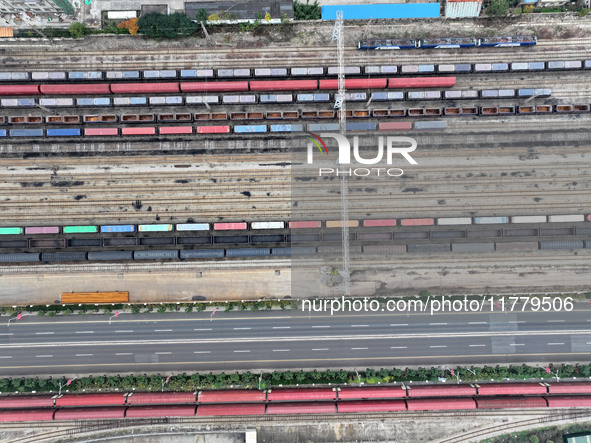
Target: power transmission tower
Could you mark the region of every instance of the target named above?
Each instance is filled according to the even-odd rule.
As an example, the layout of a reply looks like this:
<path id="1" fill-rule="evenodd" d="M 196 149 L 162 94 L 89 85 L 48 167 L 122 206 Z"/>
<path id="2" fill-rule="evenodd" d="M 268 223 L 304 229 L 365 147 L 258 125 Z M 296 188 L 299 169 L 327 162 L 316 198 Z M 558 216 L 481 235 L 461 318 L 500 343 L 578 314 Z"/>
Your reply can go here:
<path id="1" fill-rule="evenodd" d="M 339 10 L 336 14 L 335 26 L 333 32 L 332 40 L 337 42 L 338 58 L 339 69 L 338 74 L 338 93 L 335 102 L 335 107 L 339 113 L 339 133 L 344 136 L 346 132 L 346 111 L 345 88 L 344 38 L 343 11 Z M 342 277 L 342 282 L 341 287 L 345 296 L 350 296 L 350 279 L 349 236 L 348 194 L 348 181 L 343 169 L 341 177 L 341 210 L 342 232 L 342 253 L 343 269 L 339 272 Z"/>

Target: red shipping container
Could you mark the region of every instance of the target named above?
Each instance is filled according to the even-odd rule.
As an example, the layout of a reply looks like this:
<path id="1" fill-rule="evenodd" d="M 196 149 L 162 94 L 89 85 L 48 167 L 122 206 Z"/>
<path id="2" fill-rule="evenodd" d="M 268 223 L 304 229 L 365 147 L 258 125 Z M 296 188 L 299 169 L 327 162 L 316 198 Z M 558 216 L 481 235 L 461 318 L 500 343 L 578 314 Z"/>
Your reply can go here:
<path id="1" fill-rule="evenodd" d="M 249 86 L 248 81 L 220 81 L 216 82 L 181 82 L 180 85 L 181 92 L 236 92 L 249 91 Z"/>
<path id="2" fill-rule="evenodd" d="M 155 404 L 188 403 L 196 403 L 196 397 L 194 393 L 188 392 L 174 392 L 156 393 L 136 392 L 127 397 L 127 405 L 136 404 Z"/>
<path id="3" fill-rule="evenodd" d="M 343 387 L 338 393 L 338 399 L 363 399 L 386 398 L 402 398 L 406 397 L 406 390 L 399 386 L 393 387 L 365 387 L 353 388 Z"/>
<path id="4" fill-rule="evenodd" d="M 214 223 L 214 230 L 246 230 L 247 228 L 247 223 L 245 222 L 239 222 L 237 223 Z"/>
<path id="5" fill-rule="evenodd" d="M 230 131 L 230 127 L 228 126 L 201 126 L 197 127 L 197 133 L 202 134 L 208 134 L 225 133 L 229 133 Z"/>
<path id="6" fill-rule="evenodd" d="M 100 419 L 123 418 L 125 417 L 125 407 L 84 407 L 80 408 L 68 408 L 58 409 L 55 413 L 55 420 L 61 420 Z"/>
<path id="7" fill-rule="evenodd" d="M 587 382 L 563 382 L 559 383 L 554 383 L 549 386 L 549 394 L 591 394 L 591 383 Z"/>
<path id="8" fill-rule="evenodd" d="M 39 89 L 39 85 L 0 85 L 0 96 L 8 96 L 31 95 L 40 95 L 41 93 Z"/>
<path id="9" fill-rule="evenodd" d="M 318 80 L 277 80 L 275 81 L 250 81 L 250 91 L 293 91 L 314 90 L 318 89 Z"/>
<path id="10" fill-rule="evenodd" d="M 19 422 L 26 421 L 49 421 L 53 420 L 54 409 L 25 409 L 23 410 L 16 409 L 12 410 L 8 410 L 0 411 L 0 422 L 19 421 Z"/>
<path id="11" fill-rule="evenodd" d="M 321 228 L 322 226 L 322 222 L 320 221 L 297 221 L 291 222 L 290 220 L 289 224 L 289 228 L 291 229 L 308 228 Z"/>
<path id="12" fill-rule="evenodd" d="M 126 417 L 130 418 L 145 417 L 170 417 L 191 416 L 195 416 L 195 405 L 169 405 L 165 406 L 134 406 L 127 409 Z"/>
<path id="13" fill-rule="evenodd" d="M 364 220 L 363 222 L 363 226 L 366 227 L 378 227 L 390 226 L 394 226 L 398 225 L 396 219 L 380 219 L 378 220 Z"/>
<path id="14" fill-rule="evenodd" d="M 495 398 L 478 397 L 477 401 L 479 409 L 494 409 L 517 408 L 543 408 L 547 407 L 547 401 L 542 397 L 517 397 Z"/>
<path id="15" fill-rule="evenodd" d="M 329 388 L 319 388 L 299 389 L 274 389 L 269 391 L 267 395 L 269 401 L 307 400 L 336 400 L 336 392 Z"/>
<path id="16" fill-rule="evenodd" d="M 58 234 L 59 232 L 59 227 L 25 227 L 25 234 Z"/>
<path id="17" fill-rule="evenodd" d="M 42 94 L 49 95 L 67 95 L 76 94 L 83 95 L 106 94 L 112 94 L 108 83 L 101 83 L 99 84 L 74 84 L 40 85 L 40 90 Z"/>
<path id="18" fill-rule="evenodd" d="M 180 92 L 179 83 L 177 82 L 168 82 L 166 83 L 111 83 L 111 90 L 113 94 L 125 94 L 148 93 L 171 93 Z"/>
<path id="19" fill-rule="evenodd" d="M 401 226 L 421 226 L 434 225 L 434 219 L 430 218 L 424 218 L 420 219 L 402 219 L 401 222 Z"/>
<path id="20" fill-rule="evenodd" d="M 199 405 L 197 409 L 197 416 L 225 416 L 248 415 L 265 415 L 265 404 L 225 404 L 223 405 Z"/>
<path id="21" fill-rule="evenodd" d="M 419 386 L 412 386 L 407 393 L 410 398 L 423 397 L 442 397 L 465 396 L 476 396 L 476 388 L 469 385 L 446 385 L 428 386 L 423 385 Z"/>
<path id="22" fill-rule="evenodd" d="M 122 128 L 122 135 L 155 135 L 156 131 L 155 127 L 129 127 L 125 128 Z"/>
<path id="23" fill-rule="evenodd" d="M 554 397 L 547 397 L 548 406 L 551 408 L 556 407 L 564 408 L 565 407 L 591 407 L 591 396 L 556 396 Z"/>
<path id="24" fill-rule="evenodd" d="M 547 391 L 546 387 L 538 383 L 507 383 L 499 384 L 495 383 L 493 384 L 481 384 L 478 388 L 478 394 L 481 396 L 510 395 L 527 395 L 546 394 Z"/>
<path id="25" fill-rule="evenodd" d="M 42 396 L 22 395 L 17 396 L 0 396 L 0 408 L 14 408 L 37 407 L 54 407 L 54 402 L 51 395 Z"/>
<path id="26" fill-rule="evenodd" d="M 192 134 L 194 129 L 190 126 L 173 126 L 171 127 L 159 127 L 159 132 L 161 135 L 170 134 Z"/>
<path id="27" fill-rule="evenodd" d="M 406 400 L 409 411 L 424 410 L 449 410 L 472 409 L 476 409 L 476 404 L 474 399 L 470 398 L 459 398 L 425 399 L 410 399 Z"/>
<path id="28" fill-rule="evenodd" d="M 342 413 L 351 412 L 374 412 L 385 411 L 383 412 L 392 411 L 402 411 L 406 410 L 406 405 L 404 400 L 396 400 L 390 401 L 384 400 L 386 401 L 354 401 L 338 402 L 337 404 L 338 412 Z"/>
<path id="29" fill-rule="evenodd" d="M 388 78 L 388 88 L 404 89 L 405 88 L 420 88 L 443 87 L 453 87 L 456 83 L 456 77 L 415 77 L 411 78 Z"/>
<path id="30" fill-rule="evenodd" d="M 66 394 L 56 399 L 56 407 L 71 406 L 87 406 L 110 405 L 125 405 L 125 395 L 122 393 L 107 393 L 103 394 L 82 394 L 78 395 L 72 394 Z"/>
<path id="31" fill-rule="evenodd" d="M 117 136 L 118 134 L 118 128 L 85 128 L 84 131 L 84 135 L 87 136 Z"/>
<path id="32" fill-rule="evenodd" d="M 371 88 L 383 89 L 387 87 L 388 78 L 377 78 L 375 79 L 345 79 L 345 88 L 348 89 L 373 89 Z M 334 90 L 338 89 L 338 79 L 331 79 L 329 80 L 320 80 L 318 89 L 323 90 Z"/>
<path id="33" fill-rule="evenodd" d="M 378 130 L 382 131 L 395 130 L 411 130 L 412 128 L 412 122 L 380 122 L 378 126 Z"/>
<path id="34" fill-rule="evenodd" d="M 332 402 L 314 402 L 316 403 L 309 402 L 305 403 L 283 403 L 269 404 L 267 407 L 267 414 L 303 414 L 326 413 L 332 413 L 336 412 L 335 404 Z"/>
<path id="35" fill-rule="evenodd" d="M 197 403 L 210 403 L 231 402 L 229 403 L 238 402 L 264 402 L 266 399 L 266 393 L 256 390 L 221 390 L 217 391 L 203 391 L 199 393 Z"/>
<path id="36" fill-rule="evenodd" d="M 591 214 L 589 215 L 587 215 L 586 219 L 587 221 L 591 221 Z"/>

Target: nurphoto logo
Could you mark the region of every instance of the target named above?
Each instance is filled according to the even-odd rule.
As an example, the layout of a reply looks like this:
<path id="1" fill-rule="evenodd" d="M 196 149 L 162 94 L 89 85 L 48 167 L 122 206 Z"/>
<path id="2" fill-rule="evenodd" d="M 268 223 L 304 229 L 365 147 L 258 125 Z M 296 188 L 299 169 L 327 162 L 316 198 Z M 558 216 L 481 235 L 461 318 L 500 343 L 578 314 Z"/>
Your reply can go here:
<path id="1" fill-rule="evenodd" d="M 410 137 L 396 136 L 379 136 L 378 141 L 377 152 L 373 158 L 366 158 L 362 157 L 359 151 L 359 136 L 353 136 L 353 158 L 358 164 L 365 165 L 376 165 L 383 161 L 385 150 L 386 164 L 389 166 L 393 164 L 393 159 L 395 155 L 401 155 L 409 164 L 414 165 L 418 164 L 410 154 L 417 148 L 417 143 L 415 139 Z M 320 136 L 307 131 L 307 137 L 310 141 L 307 146 L 307 164 L 314 164 L 314 145 L 319 149 L 322 154 L 328 155 L 328 149 L 324 139 L 329 138 L 336 140 L 338 147 L 338 165 L 351 165 L 351 144 L 346 136 L 336 133 L 321 133 Z M 399 168 L 387 168 L 383 167 L 365 168 L 367 167 L 345 169 L 320 167 L 319 170 L 319 176 L 331 175 L 367 176 L 372 175 L 385 175 L 397 177 L 403 175 L 404 171 Z"/>

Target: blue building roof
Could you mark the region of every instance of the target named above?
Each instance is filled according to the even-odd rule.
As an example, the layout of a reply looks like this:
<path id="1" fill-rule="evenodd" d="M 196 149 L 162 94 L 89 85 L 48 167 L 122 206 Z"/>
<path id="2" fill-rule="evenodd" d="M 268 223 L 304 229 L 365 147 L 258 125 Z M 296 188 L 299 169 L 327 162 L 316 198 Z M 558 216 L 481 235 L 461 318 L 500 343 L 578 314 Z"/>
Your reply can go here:
<path id="1" fill-rule="evenodd" d="M 440 3 L 410 3 L 408 4 L 373 4 L 351 5 L 332 5 L 322 6 L 322 20 L 336 20 L 336 11 L 343 10 L 343 19 L 368 19 L 372 18 L 376 19 L 399 18 L 435 18 L 440 17 Z"/>

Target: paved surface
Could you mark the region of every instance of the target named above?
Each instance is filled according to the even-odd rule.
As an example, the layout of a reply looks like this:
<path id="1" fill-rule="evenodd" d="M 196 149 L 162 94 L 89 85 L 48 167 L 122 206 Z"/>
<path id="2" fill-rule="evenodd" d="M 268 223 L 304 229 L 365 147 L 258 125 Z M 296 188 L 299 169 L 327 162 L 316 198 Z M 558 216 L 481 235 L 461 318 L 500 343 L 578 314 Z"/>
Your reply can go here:
<path id="1" fill-rule="evenodd" d="M 42 318 L 30 316 L 18 321 L 14 320 L 0 332 L 0 375 L 10 375 L 114 372 L 211 370 L 333 368 L 372 366 L 531 362 L 556 362 L 582 360 L 591 350 L 591 311 L 587 303 L 578 303 L 572 312 L 535 313 L 531 312 L 497 312 L 440 314 L 386 313 L 341 314 L 273 311 L 253 313 L 249 312 L 176 314 L 144 316 L 121 315 L 110 323 L 107 315 L 79 318 Z"/>

